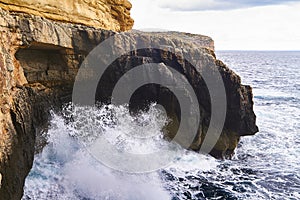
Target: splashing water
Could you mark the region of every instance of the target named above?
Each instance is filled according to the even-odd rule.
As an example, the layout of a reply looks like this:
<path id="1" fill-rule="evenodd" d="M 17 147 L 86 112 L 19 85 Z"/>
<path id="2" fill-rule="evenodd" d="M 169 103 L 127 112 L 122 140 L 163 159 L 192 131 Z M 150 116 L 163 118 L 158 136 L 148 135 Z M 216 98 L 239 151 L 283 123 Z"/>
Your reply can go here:
<path id="1" fill-rule="evenodd" d="M 160 198 L 165 199 L 169 199 L 169 194 L 164 189 L 157 173 L 139 174 L 141 175 L 123 173 L 118 171 L 113 170 L 105 166 L 91 155 L 84 146 L 89 144 L 99 135 L 103 136 L 121 150 L 128 151 L 142 152 L 153 151 L 161 145 L 167 142 L 162 139 L 162 134 L 161 129 L 167 121 L 160 112 L 151 106 L 149 112 L 140 114 L 137 118 L 126 114 L 128 109 L 124 107 L 105 106 L 99 109 L 90 107 L 76 107 L 71 120 L 66 121 L 66 117 L 63 117 L 56 114 L 52 114 L 51 126 L 47 134 L 48 145 L 44 148 L 42 153 L 36 155 L 33 168 L 26 181 L 25 193 L 23 199 L 155 199 Z M 142 133 L 147 135 L 147 141 L 140 142 L 145 138 L 135 137 Z"/>

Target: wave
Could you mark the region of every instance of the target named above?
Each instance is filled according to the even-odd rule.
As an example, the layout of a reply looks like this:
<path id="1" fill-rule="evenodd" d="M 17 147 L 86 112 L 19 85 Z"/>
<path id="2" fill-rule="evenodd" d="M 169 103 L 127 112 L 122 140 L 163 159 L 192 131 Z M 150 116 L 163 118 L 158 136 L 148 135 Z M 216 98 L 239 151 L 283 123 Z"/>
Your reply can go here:
<path id="1" fill-rule="evenodd" d="M 56 199 L 65 200 L 70 199 L 74 200 L 87 199 L 126 199 L 130 200 L 141 199 L 171 199 L 170 195 L 164 188 L 157 172 L 142 174 L 129 174 L 114 170 L 105 166 L 88 152 L 85 146 L 91 142 L 100 134 L 112 141 L 121 148 L 142 151 L 146 151 L 153 150 L 164 141 L 161 137 L 161 130 L 166 120 L 159 111 L 152 106 L 148 113 L 143 113 L 138 117 L 134 117 L 127 115 L 128 111 L 126 107 L 105 106 L 99 109 L 90 107 L 76 107 L 74 112 L 65 112 L 64 116 L 52 113 L 51 125 L 46 135 L 48 144 L 41 153 L 35 156 L 34 165 L 29 175 L 26 180 L 25 189 L 23 200 L 32 199 L 37 200 Z M 143 133 L 151 136 L 146 144 L 135 138 L 131 135 L 137 135 Z"/>

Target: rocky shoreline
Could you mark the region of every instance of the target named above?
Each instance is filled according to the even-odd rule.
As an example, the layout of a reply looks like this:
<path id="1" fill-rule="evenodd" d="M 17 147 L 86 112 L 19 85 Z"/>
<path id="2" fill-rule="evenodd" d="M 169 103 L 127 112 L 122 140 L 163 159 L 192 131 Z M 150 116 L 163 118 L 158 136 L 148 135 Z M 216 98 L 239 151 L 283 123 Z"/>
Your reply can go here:
<path id="1" fill-rule="evenodd" d="M 80 65 L 91 50 L 104 40 L 118 33 L 113 31 L 77 24 L 48 19 L 36 15 L 4 10 L 0 8 L 0 30 L 1 34 L 0 45 L 0 132 L 0 178 L 1 182 L 0 195 L 1 199 L 21 199 L 23 192 L 24 181 L 32 166 L 34 156 L 37 133 L 48 126 L 49 109 L 60 110 L 63 104 L 71 101 L 73 84 Z M 169 48 L 182 48 L 192 59 L 200 55 L 203 59 L 201 66 L 205 66 L 213 63 L 217 71 L 222 75 L 227 95 L 227 117 L 222 135 L 210 154 L 218 158 L 230 157 L 233 153 L 241 136 L 252 135 L 258 131 L 253 110 L 252 92 L 251 87 L 242 85 L 240 77 L 215 57 L 213 40 L 206 36 L 172 32 L 160 33 L 148 33 L 137 31 L 126 34 L 122 37 L 136 46 L 138 42 L 163 44 Z M 107 85 L 103 88 L 98 88 L 96 98 L 101 101 L 106 102 L 112 87 L 119 78 L 120 73 L 142 64 L 151 62 L 169 65 L 182 72 L 192 84 L 200 101 L 200 109 L 203 114 L 197 137 L 191 146 L 192 150 L 198 150 L 205 135 L 210 119 L 210 101 L 209 94 L 203 81 L 192 66 L 181 59 L 181 55 L 171 54 L 163 50 L 146 49 L 141 51 L 133 52 L 118 59 L 112 65 L 110 79 L 104 80 Z M 151 86 L 145 91 L 136 96 L 134 106 L 138 108 L 144 104 L 139 101 L 143 96 L 165 105 L 172 115 L 174 123 L 169 127 L 170 137 L 177 128 L 179 121 L 176 101 L 172 98 L 160 86 Z M 115 41 L 116 45 L 123 41 Z M 121 20 L 117 23 L 126 23 Z M 137 42 L 136 38 L 142 39 Z"/>

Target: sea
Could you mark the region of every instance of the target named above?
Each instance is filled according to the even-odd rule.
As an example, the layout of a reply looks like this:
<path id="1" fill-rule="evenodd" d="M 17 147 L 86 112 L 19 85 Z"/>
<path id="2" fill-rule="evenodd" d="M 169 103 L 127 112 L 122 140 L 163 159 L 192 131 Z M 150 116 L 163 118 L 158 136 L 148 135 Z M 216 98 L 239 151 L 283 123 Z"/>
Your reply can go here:
<path id="1" fill-rule="evenodd" d="M 162 145 L 169 145 L 162 137 L 161 130 L 168 120 L 162 116 L 159 109 L 153 104 L 147 112 L 141 113 L 137 116 L 130 116 L 126 106 L 116 106 L 108 105 L 97 109 L 89 107 L 79 107 L 72 115 L 72 120 L 67 120 L 71 105 L 66 106 L 65 110 L 60 113 L 53 113 L 48 131 L 41 133 L 47 140 L 47 144 L 40 153 L 36 154 L 32 170 L 26 179 L 23 200 L 124 200 L 179 200 L 183 199 L 246 200 L 261 200 L 265 199 L 284 200 L 300 200 L 300 51 L 217 51 L 215 55 L 234 71 L 241 76 L 242 83 L 253 86 L 254 105 L 259 131 L 256 135 L 242 137 L 234 156 L 231 160 L 216 160 L 210 156 L 188 151 L 179 147 L 173 148 L 180 155 L 170 164 L 154 171 L 146 173 L 128 173 L 113 169 L 95 159 L 83 146 L 91 141 L 100 134 L 124 151 L 132 149 L 141 153 L 150 151 Z M 143 141 L 130 136 L 139 133 L 149 134 L 149 141 Z M 85 132 L 77 132 L 82 128 Z"/>

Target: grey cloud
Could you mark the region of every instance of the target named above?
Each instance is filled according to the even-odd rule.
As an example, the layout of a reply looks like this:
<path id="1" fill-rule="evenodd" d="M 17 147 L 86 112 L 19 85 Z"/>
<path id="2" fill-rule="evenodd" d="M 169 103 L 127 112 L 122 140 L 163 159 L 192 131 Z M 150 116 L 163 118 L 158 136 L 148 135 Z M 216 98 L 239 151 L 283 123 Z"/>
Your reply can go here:
<path id="1" fill-rule="evenodd" d="M 247 8 L 261 6 L 273 5 L 284 4 L 295 2 L 300 2 L 299 0 L 162 0 L 164 1 L 159 1 L 160 3 L 159 2 L 160 7 L 170 9 L 174 11 L 195 11 L 216 10 L 229 10 L 243 8 Z"/>

